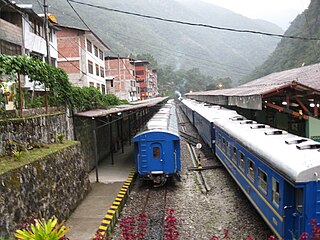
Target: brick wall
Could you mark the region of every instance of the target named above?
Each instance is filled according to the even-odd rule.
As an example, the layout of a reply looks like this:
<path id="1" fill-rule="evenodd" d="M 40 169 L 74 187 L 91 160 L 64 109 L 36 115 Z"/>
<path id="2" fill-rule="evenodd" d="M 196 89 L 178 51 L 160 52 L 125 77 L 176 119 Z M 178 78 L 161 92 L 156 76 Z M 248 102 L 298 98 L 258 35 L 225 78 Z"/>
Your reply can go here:
<path id="1" fill-rule="evenodd" d="M 70 60 L 68 61 L 59 61 L 58 63 L 58 67 L 63 69 L 65 70 L 67 74 L 79 74 L 80 72 L 80 65 L 79 60 Z"/>

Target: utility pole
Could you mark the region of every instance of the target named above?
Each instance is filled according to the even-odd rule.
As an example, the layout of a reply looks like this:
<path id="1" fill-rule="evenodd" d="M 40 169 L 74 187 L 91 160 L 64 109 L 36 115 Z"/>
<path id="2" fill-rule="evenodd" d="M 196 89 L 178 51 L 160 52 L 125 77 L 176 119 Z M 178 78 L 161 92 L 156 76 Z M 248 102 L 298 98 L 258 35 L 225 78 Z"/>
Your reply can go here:
<path id="1" fill-rule="evenodd" d="M 121 81 L 120 68 L 120 56 L 118 53 L 118 77 L 119 81 L 120 95 L 121 97 L 120 98 L 122 99 L 122 85 Z"/>
<path id="2" fill-rule="evenodd" d="M 50 66 L 51 64 L 51 60 L 50 47 L 49 30 L 48 12 L 48 9 L 47 0 L 44 0 L 44 19 L 45 17 L 44 21 L 45 37 L 47 52 L 47 62 Z"/>
<path id="3" fill-rule="evenodd" d="M 47 52 L 47 62 L 50 66 L 51 64 L 51 60 L 50 47 L 49 30 L 48 12 L 48 9 L 47 0 L 44 0 L 44 19 L 45 17 L 44 22 L 45 37 Z M 46 83 L 45 86 L 45 97 L 46 113 L 48 113 L 48 95 L 46 87 Z"/>

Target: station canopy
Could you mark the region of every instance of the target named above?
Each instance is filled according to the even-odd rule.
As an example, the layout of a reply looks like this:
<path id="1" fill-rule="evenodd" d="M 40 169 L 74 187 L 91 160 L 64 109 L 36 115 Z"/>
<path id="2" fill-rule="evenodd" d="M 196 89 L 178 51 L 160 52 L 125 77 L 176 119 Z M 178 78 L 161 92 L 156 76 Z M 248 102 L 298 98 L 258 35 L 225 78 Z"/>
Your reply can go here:
<path id="1" fill-rule="evenodd" d="M 320 99 L 320 63 L 316 64 L 270 74 L 234 88 L 190 93 L 186 94 L 187 97 L 193 99 L 219 105 L 224 105 L 235 106 L 248 109 L 262 110 L 265 105 L 280 111 L 287 111 L 290 107 L 290 113 L 297 116 L 302 116 L 306 119 L 312 115 L 318 118 L 318 111 Z"/>

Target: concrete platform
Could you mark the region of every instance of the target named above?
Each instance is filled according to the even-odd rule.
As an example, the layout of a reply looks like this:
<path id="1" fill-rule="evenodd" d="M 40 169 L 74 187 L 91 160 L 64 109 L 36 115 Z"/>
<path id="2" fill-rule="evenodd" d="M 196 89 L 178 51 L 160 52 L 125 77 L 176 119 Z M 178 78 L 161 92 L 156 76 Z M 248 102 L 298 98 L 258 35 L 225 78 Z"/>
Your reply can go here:
<path id="1" fill-rule="evenodd" d="M 123 154 L 120 148 L 120 151 L 114 154 L 114 165 L 111 164 L 111 157 L 101 162 L 98 168 L 98 174 L 99 182 L 96 182 L 96 173 L 95 169 L 90 173 L 89 177 L 91 184 L 92 190 L 89 194 L 72 214 L 65 225 L 72 228 L 71 229 L 66 236 L 72 240 L 91 240 L 94 236 L 107 211 L 112 204 L 123 185 L 123 183 L 128 177 L 129 172 L 134 168 L 133 145 L 125 145 Z"/>

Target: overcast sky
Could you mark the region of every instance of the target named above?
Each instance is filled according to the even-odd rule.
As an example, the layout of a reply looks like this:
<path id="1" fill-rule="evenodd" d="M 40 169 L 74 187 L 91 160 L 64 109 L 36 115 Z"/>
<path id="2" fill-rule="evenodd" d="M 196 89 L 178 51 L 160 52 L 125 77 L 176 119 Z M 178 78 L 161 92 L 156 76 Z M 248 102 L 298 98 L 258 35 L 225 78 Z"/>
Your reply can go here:
<path id="1" fill-rule="evenodd" d="M 275 23 L 284 29 L 284 30 L 288 28 L 290 22 L 293 21 L 296 16 L 309 6 L 310 0 L 201 0 L 210 3 L 223 7 L 250 18 L 257 18 L 266 20 Z"/>

